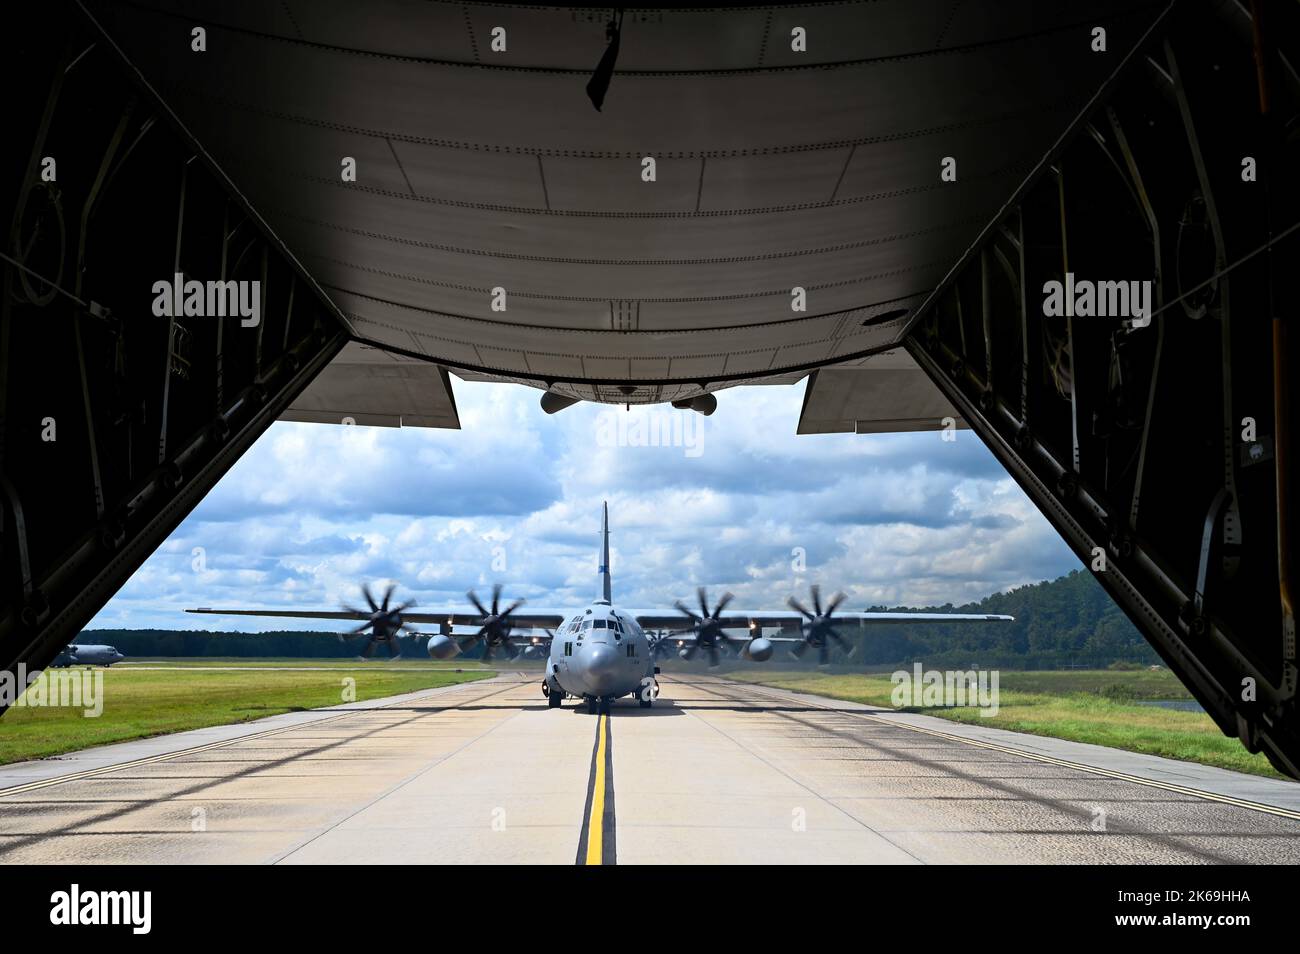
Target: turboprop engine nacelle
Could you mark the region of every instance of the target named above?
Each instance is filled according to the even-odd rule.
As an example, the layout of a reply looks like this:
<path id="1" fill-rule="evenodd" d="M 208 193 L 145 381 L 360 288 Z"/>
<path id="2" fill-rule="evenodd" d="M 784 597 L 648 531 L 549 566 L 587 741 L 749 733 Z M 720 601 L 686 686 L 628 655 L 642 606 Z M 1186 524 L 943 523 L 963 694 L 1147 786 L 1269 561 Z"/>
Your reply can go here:
<path id="1" fill-rule="evenodd" d="M 439 634 L 431 637 L 428 642 L 427 647 L 428 655 L 433 658 L 443 660 L 451 658 L 460 652 L 460 647 L 456 640 L 447 635 Z"/>

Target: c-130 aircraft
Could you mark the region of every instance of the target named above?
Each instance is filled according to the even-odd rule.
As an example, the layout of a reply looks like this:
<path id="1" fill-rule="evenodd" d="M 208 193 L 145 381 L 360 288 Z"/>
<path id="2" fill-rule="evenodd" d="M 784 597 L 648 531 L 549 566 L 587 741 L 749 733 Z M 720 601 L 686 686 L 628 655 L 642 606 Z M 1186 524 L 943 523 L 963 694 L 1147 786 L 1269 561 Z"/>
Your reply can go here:
<path id="1" fill-rule="evenodd" d="M 437 623 L 441 631 L 430 636 L 426 649 L 432 659 L 450 659 L 483 641 L 487 660 L 499 648 L 511 656 L 544 652 L 548 656 L 542 690 L 552 708 L 559 708 L 567 697 L 579 698 L 591 714 L 607 711 L 611 701 L 631 694 L 642 707 L 650 707 L 657 693 L 655 643 L 645 631 L 669 631 L 662 639 L 679 644 L 681 658 L 691 660 L 701 648 L 715 667 L 724 645 L 746 660 L 763 663 L 771 658 L 777 643 L 789 644 L 795 658 L 814 647 L 825 665 L 832 643 L 851 654 L 852 648 L 837 629 L 846 624 L 985 622 L 1013 621 L 1012 615 L 885 612 L 836 612 L 846 596 L 840 592 L 823 607 L 818 586 L 811 587 L 812 610 L 792 597 L 786 611 L 726 611 L 733 597 L 726 593 L 711 611 L 704 588 L 698 589 L 699 614 L 678 600 L 672 611 L 617 608 L 613 602 L 610 566 L 608 504 L 603 507 L 601 549 L 596 597 L 584 607 L 566 610 L 545 608 L 519 613 L 523 600 L 500 607 L 501 585 L 494 586 L 490 608 L 471 591 L 466 595 L 474 608 L 429 614 L 408 612 L 413 601 L 389 608 L 395 586 L 389 586 L 380 604 L 363 585 L 370 612 L 348 607 L 340 611 L 258 610 L 201 608 L 186 611 L 204 614 L 359 620 L 363 623 L 345 636 L 357 636 L 370 630 L 364 655 L 368 657 L 377 643 L 386 643 L 394 659 L 398 655 L 396 635 L 402 630 L 419 635 L 408 623 Z M 765 636 L 766 627 L 797 632 L 797 636 Z M 520 635 L 514 631 L 544 629 L 545 635 Z M 456 627 L 477 627 L 472 634 L 456 634 Z"/>

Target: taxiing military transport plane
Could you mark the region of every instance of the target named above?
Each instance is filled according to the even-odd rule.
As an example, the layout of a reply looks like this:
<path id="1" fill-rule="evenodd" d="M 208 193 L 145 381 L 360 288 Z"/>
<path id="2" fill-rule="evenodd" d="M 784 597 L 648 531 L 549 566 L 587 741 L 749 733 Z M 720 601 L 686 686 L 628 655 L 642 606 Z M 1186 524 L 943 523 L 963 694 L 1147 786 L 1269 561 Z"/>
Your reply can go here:
<path id="1" fill-rule="evenodd" d="M 484 606 L 472 590 L 467 596 L 474 609 L 428 614 L 409 613 L 411 602 L 389 607 L 395 586 L 390 586 L 379 604 L 363 585 L 370 612 L 347 607 L 340 611 L 196 609 L 187 612 L 205 614 L 360 620 L 362 624 L 343 637 L 358 636 L 370 629 L 365 656 L 381 641 L 397 656 L 397 635 L 402 629 L 420 636 L 407 623 L 438 623 L 441 631 L 428 639 L 427 653 L 435 659 L 449 659 L 483 641 L 486 660 L 498 648 L 515 655 L 549 654 L 541 690 L 555 709 L 569 696 L 582 700 L 592 714 L 608 708 L 609 701 L 632 694 L 644 708 L 650 706 L 657 692 L 655 661 L 665 641 L 678 644 L 680 657 L 690 661 L 702 648 L 715 667 L 723 646 L 736 651 L 740 658 L 761 663 L 771 658 L 777 643 L 790 643 L 793 656 L 800 657 L 810 648 L 817 649 L 821 663 L 827 662 L 832 642 L 849 654 L 853 649 L 837 630 L 847 624 L 993 622 L 1014 620 L 1010 615 L 882 612 L 836 612 L 846 596 L 839 593 L 823 607 L 818 586 L 811 587 L 811 610 L 794 598 L 788 600 L 789 611 L 725 612 L 733 597 L 726 593 L 710 611 L 706 590 L 698 589 L 699 614 L 679 601 L 672 610 L 620 609 L 613 604 L 609 552 L 608 504 L 603 510 L 601 550 L 596 599 L 576 610 L 546 609 L 519 612 L 524 600 L 500 607 L 501 585 L 494 586 L 491 607 Z M 795 636 L 765 636 L 767 627 L 799 634 Z M 517 634 L 516 630 L 545 630 L 545 636 Z M 456 628 L 475 627 L 472 633 L 458 634 Z M 662 631 L 650 638 L 646 631 Z"/>
<path id="2" fill-rule="evenodd" d="M 107 667 L 127 657 L 112 646 L 97 644 L 80 644 L 72 643 L 60 652 L 50 664 L 50 668 L 63 668 L 79 666 L 102 666 Z"/>

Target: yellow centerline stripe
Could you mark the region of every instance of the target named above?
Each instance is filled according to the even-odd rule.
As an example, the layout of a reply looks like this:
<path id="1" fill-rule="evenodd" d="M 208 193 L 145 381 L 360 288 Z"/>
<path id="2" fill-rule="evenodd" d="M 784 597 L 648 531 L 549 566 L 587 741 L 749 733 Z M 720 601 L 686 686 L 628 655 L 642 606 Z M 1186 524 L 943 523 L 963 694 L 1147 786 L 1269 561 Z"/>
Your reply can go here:
<path id="1" fill-rule="evenodd" d="M 585 865 L 601 865 L 603 861 L 603 826 L 606 779 L 605 773 L 607 738 L 607 727 L 608 715 L 599 716 L 597 749 L 595 757 L 595 769 L 591 809 L 587 820 L 588 832 L 588 841 L 585 861 Z"/>
<path id="2" fill-rule="evenodd" d="M 841 714 L 857 715 L 881 724 L 903 728 L 941 738 L 1062 767 L 1066 767 L 1094 775 L 1123 781 L 1295 820 L 1300 820 L 1300 812 L 1266 804 L 1134 775 L 1024 750 L 1018 748 L 980 740 L 887 718 L 868 710 L 844 710 L 800 699 L 813 707 Z M 765 695 L 769 698 L 782 698 L 773 693 L 759 691 L 759 695 Z M 751 685 L 725 680 L 717 680 L 754 689 Z M 788 695 L 798 695 L 791 691 L 783 690 Z"/>

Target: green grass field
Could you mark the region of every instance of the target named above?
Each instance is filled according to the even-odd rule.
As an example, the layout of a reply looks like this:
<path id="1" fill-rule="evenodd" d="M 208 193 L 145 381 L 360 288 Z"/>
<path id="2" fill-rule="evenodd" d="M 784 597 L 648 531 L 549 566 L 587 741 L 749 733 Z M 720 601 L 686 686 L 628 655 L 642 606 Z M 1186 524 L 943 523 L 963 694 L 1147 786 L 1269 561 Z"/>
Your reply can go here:
<path id="1" fill-rule="evenodd" d="M 1087 743 L 1205 764 L 1247 773 L 1281 778 L 1263 755 L 1250 755 L 1235 738 L 1225 737 L 1207 714 L 1141 705 L 1138 701 L 1192 699 L 1175 676 L 1167 671 L 1068 671 L 1018 672 L 1001 670 L 997 714 L 983 718 L 975 708 L 909 707 L 905 709 L 950 720 Z M 892 707 L 890 673 L 834 674 L 811 671 L 769 671 L 744 670 L 728 672 L 727 678 L 884 707 Z"/>
<path id="2" fill-rule="evenodd" d="M 91 670 L 103 674 L 103 713 L 98 717 L 85 717 L 81 708 L 47 706 L 10 708 L 0 720 L 0 764 L 52 756 L 92 746 L 205 727 L 239 723 L 287 712 L 336 705 L 349 700 L 343 697 L 345 678 L 355 679 L 355 702 L 486 678 L 495 673 L 476 664 L 459 672 L 452 666 L 358 664 L 352 661 L 320 660 L 327 667 L 316 671 L 176 671 L 135 669 L 119 664 L 107 670 Z M 280 667 L 315 665 L 317 660 L 281 661 Z M 244 665 L 267 664 L 269 660 L 240 660 Z M 224 661 L 204 660 L 207 665 L 227 665 Z M 156 665 L 171 665 L 178 660 L 158 660 Z"/>

